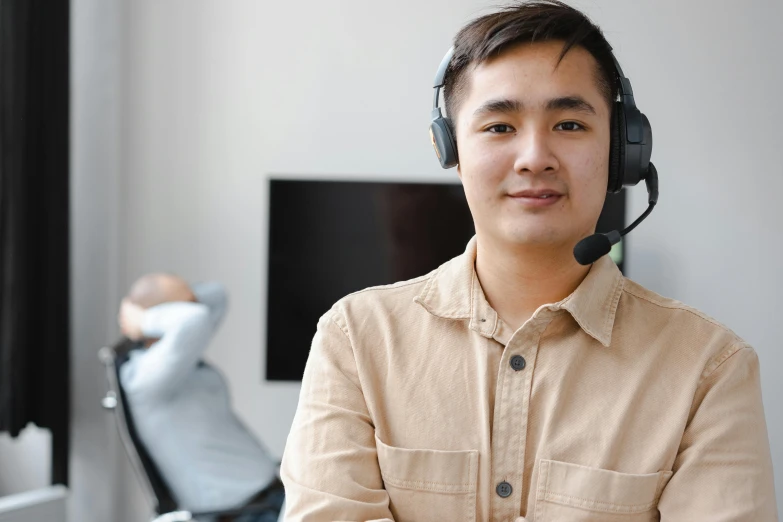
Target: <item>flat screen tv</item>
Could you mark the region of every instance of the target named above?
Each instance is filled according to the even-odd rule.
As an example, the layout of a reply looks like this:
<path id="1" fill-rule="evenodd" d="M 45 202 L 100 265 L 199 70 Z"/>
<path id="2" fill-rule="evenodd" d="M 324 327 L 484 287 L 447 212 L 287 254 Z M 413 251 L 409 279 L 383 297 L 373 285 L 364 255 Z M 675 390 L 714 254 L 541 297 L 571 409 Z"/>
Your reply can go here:
<path id="1" fill-rule="evenodd" d="M 269 188 L 269 248 L 266 332 L 266 379 L 272 381 L 297 381 L 301 379 L 318 320 L 336 301 L 348 294 L 372 286 L 387 284 L 424 275 L 448 260 L 462 253 L 474 232 L 473 223 L 461 185 L 450 183 L 415 183 L 272 179 Z M 598 232 L 622 228 L 625 220 L 625 192 L 609 196 L 598 224 Z M 623 270 L 621 249 L 618 264 Z"/>

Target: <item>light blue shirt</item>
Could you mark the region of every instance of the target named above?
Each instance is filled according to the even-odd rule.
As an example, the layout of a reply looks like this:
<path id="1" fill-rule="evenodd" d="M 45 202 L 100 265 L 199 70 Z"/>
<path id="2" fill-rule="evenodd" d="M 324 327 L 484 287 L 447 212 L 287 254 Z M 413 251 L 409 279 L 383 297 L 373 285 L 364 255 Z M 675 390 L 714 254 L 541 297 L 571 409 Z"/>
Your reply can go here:
<path id="1" fill-rule="evenodd" d="M 139 436 L 175 495 L 180 508 L 195 511 L 219 510 L 240 506 L 269 484 L 276 475 L 276 463 L 233 412 L 229 392 L 223 377 L 215 368 L 200 361 L 226 310 L 226 295 L 220 283 L 204 283 L 192 286 L 199 303 L 181 302 L 166 303 L 147 309 L 143 317 L 142 330 L 146 337 L 161 339 L 146 350 L 135 350 L 121 369 L 121 379 Z"/>

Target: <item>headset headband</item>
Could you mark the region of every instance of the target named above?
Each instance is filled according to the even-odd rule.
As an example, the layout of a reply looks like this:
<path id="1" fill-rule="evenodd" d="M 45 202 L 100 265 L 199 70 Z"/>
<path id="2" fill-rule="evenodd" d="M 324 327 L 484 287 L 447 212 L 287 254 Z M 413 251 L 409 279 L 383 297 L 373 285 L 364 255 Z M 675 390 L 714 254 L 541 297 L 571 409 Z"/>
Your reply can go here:
<path id="1" fill-rule="evenodd" d="M 451 47 L 443 58 L 437 71 L 434 82 L 434 88 L 435 90 L 433 104 L 433 113 L 438 110 L 438 106 L 440 89 L 443 87 L 445 75 L 454 53 L 454 47 Z"/>

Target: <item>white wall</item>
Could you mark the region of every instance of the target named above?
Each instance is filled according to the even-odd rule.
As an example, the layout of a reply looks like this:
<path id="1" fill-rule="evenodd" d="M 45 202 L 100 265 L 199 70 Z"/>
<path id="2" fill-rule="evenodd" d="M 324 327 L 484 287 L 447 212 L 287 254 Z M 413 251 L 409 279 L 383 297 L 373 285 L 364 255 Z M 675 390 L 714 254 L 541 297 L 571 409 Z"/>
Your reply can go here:
<path id="1" fill-rule="evenodd" d="M 71 439 L 69 521 L 74 522 L 133 522 L 145 519 L 150 509 L 139 496 L 139 488 L 131 475 L 127 460 L 121 449 L 110 414 L 101 410 L 100 401 L 106 390 L 106 379 L 96 354 L 101 347 L 117 340 L 116 307 L 120 297 L 125 244 L 121 235 L 124 203 L 122 196 L 122 87 L 124 46 L 123 2 L 119 0 L 71 0 L 71 295 L 72 435 Z"/>
<path id="2" fill-rule="evenodd" d="M 124 286 L 146 270 L 172 270 L 192 279 L 217 278 L 231 291 L 232 311 L 208 354 L 229 376 L 238 412 L 277 455 L 281 456 L 298 395 L 297 383 L 263 383 L 266 235 L 266 175 L 453 179 L 455 172 L 439 170 L 427 136 L 432 76 L 456 29 L 494 3 L 474 0 L 371 2 L 364 0 L 261 2 L 254 0 L 136 0 L 127 3 L 123 26 L 127 44 L 122 73 L 122 213 L 120 241 L 125 254 L 118 278 Z M 774 293 L 783 283 L 777 264 L 783 252 L 779 242 L 783 212 L 777 201 L 783 187 L 783 164 L 780 160 L 783 108 L 772 99 L 783 78 L 779 55 L 783 40 L 777 26 L 783 15 L 783 6 L 773 0 L 723 1 L 651 1 L 596 0 L 578 2 L 603 28 L 633 84 L 639 105 L 650 118 L 655 134 L 654 160 L 661 176 L 660 208 L 629 240 L 628 261 L 631 276 L 654 290 L 690 303 L 731 326 L 755 346 L 762 361 L 764 395 L 776 470 L 779 503 L 783 505 L 783 412 L 777 405 L 783 386 L 774 373 L 783 363 L 780 301 Z M 632 193 L 632 213 L 642 211 L 646 197 L 641 187 Z"/>

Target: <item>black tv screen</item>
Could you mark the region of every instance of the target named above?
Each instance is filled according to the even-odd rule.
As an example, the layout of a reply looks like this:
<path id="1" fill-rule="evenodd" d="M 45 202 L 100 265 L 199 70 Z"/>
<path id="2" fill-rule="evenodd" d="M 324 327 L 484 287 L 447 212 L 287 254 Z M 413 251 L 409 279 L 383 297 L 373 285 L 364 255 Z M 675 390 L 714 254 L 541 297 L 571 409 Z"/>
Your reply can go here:
<path id="1" fill-rule="evenodd" d="M 297 381 L 301 379 L 318 320 L 336 301 L 348 294 L 372 286 L 387 284 L 424 275 L 448 260 L 462 253 L 475 230 L 461 184 L 446 183 L 403 183 L 348 181 L 325 181 L 270 179 L 269 248 L 267 308 L 266 379 L 273 381 Z M 625 198 L 623 193 L 609 196 L 598 225 L 599 232 L 623 227 L 625 212 Z"/>

